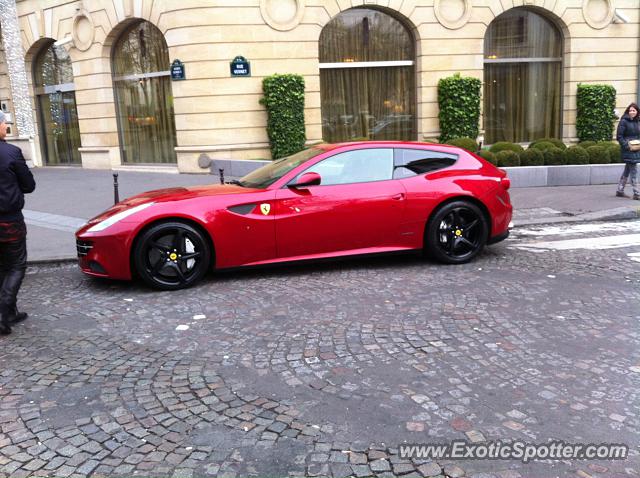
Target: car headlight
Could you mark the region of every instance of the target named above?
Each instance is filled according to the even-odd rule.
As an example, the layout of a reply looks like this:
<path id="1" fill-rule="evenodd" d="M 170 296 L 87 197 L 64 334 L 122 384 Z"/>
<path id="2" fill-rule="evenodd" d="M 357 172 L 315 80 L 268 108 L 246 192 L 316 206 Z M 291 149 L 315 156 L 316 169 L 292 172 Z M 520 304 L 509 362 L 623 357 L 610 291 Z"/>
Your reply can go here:
<path id="1" fill-rule="evenodd" d="M 136 206 L 132 208 L 119 212 L 108 218 L 90 227 L 86 232 L 99 232 L 124 219 L 153 205 L 155 203 L 151 202 Z"/>

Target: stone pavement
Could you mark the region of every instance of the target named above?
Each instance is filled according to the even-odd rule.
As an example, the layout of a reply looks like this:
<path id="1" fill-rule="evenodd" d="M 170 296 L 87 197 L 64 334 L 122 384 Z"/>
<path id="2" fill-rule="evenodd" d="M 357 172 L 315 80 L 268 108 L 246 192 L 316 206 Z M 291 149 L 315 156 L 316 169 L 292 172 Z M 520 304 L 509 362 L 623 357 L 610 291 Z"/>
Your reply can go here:
<path id="1" fill-rule="evenodd" d="M 562 228 L 521 228 L 507 241 L 491 247 L 471 264 L 447 267 L 412 257 L 371 258 L 331 263 L 216 274 L 190 290 L 154 293 L 138 284 L 96 280 L 83 276 L 74 264 L 31 265 L 22 290 L 21 304 L 32 316 L 0 343 L 0 477 L 164 477 L 207 478 L 328 476 L 332 477 L 609 478 L 633 478 L 640 474 L 640 336 L 638 332 L 640 287 L 640 243 L 607 250 L 598 246 L 640 230 L 640 221 Z M 398 453 L 403 443 L 447 443 L 454 439 L 546 442 L 551 439 L 574 443 L 624 443 L 632 448 L 627 460 L 540 460 L 526 465 L 517 461 L 404 459 Z M 565 248 L 568 239 L 588 239 L 594 249 Z"/>
<path id="2" fill-rule="evenodd" d="M 39 168 L 33 170 L 37 183 L 37 190 L 26 198 L 25 214 L 29 227 L 28 250 L 30 261 L 66 259 L 76 259 L 75 240 L 73 234 L 85 221 L 113 205 L 113 179 L 111 171 L 100 171 L 77 168 Z M 614 197 L 615 185 L 598 186 L 578 186 L 535 188 L 517 188 L 511 190 L 512 201 L 516 210 L 514 221 L 516 225 L 522 225 L 557 222 L 612 219 L 611 218 L 629 219 L 640 216 L 640 202 Z M 185 186 L 218 183 L 220 179 L 214 175 L 196 175 L 119 171 L 119 187 L 121 199 L 144 191 L 166 187 Z"/>

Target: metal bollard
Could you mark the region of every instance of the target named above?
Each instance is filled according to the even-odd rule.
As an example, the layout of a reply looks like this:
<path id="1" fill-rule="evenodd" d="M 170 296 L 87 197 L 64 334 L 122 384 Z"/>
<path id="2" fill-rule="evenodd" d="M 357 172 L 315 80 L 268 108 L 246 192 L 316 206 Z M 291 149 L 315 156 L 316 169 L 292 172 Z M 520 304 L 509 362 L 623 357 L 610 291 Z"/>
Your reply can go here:
<path id="1" fill-rule="evenodd" d="M 482 150 L 482 141 L 481 139 L 478 143 L 478 148 L 477 153 L 479 154 Z"/>
<path id="2" fill-rule="evenodd" d="M 223 168 L 219 168 L 218 170 L 219 172 L 220 184 L 224 184 L 224 170 Z"/>
<path id="3" fill-rule="evenodd" d="M 114 183 L 113 182 L 114 192 L 114 204 L 117 204 L 119 201 L 119 194 L 118 177 L 118 173 L 113 173 Z"/>

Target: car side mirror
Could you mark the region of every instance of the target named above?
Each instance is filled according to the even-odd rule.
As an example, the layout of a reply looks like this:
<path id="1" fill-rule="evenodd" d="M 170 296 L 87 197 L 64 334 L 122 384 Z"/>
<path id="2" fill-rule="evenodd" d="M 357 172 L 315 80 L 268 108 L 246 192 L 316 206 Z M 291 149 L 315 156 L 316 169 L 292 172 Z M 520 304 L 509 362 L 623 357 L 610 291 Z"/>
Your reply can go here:
<path id="1" fill-rule="evenodd" d="M 293 188 L 302 188 L 310 186 L 321 185 L 321 177 L 318 173 L 314 172 L 306 172 L 301 175 L 297 180 L 293 182 L 288 184 L 288 187 Z"/>

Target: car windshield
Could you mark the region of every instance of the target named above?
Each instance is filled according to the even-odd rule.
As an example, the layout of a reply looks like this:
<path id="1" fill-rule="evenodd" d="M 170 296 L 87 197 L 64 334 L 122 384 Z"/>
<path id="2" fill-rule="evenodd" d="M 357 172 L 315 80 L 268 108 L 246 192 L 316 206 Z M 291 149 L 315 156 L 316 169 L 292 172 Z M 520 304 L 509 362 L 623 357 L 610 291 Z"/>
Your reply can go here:
<path id="1" fill-rule="evenodd" d="M 266 188 L 295 168 L 318 155 L 322 153 L 323 149 L 314 148 L 310 148 L 289 156 L 279 159 L 248 174 L 235 183 L 244 187 L 260 189 Z"/>

